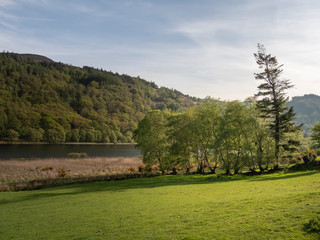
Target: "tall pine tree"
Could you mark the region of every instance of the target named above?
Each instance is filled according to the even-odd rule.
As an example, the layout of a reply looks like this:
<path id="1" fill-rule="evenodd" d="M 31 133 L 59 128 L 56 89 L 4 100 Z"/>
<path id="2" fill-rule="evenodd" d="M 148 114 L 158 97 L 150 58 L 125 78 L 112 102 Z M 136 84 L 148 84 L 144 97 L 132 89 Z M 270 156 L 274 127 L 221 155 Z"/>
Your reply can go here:
<path id="1" fill-rule="evenodd" d="M 280 153 L 280 148 L 296 142 L 291 140 L 286 143 L 283 142 L 287 133 L 294 132 L 300 129 L 301 126 L 294 126 L 293 120 L 295 115 L 293 108 L 287 106 L 289 99 L 286 95 L 286 91 L 294 86 L 286 79 L 279 79 L 283 71 L 282 66 L 278 62 L 276 58 L 270 54 L 267 54 L 263 45 L 258 43 L 258 52 L 253 54 L 260 69 L 264 70 L 259 73 L 255 73 L 255 79 L 263 81 L 258 87 L 258 93 L 255 95 L 258 99 L 257 108 L 262 112 L 262 117 L 271 119 L 269 126 L 275 141 L 275 153 L 276 163 L 275 168 L 278 168 Z"/>

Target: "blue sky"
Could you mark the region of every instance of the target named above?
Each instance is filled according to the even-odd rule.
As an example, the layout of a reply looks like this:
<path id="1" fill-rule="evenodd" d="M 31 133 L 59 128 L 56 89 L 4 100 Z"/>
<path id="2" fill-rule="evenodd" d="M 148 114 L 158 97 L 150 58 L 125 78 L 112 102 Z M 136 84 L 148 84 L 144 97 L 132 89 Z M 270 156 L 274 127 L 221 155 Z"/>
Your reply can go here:
<path id="1" fill-rule="evenodd" d="M 259 71 L 252 54 L 257 51 L 257 43 L 264 44 L 268 52 L 277 57 L 279 62 L 284 64 L 283 78 L 289 79 L 296 86 L 288 92 L 289 97 L 312 93 L 320 95 L 320 1 L 316 0 L 150 0 L 7 0 L 0 0 L 0 50 L 22 53 L 34 53 L 44 55 L 54 60 L 77 66 L 90 66 L 141 77 L 158 85 L 176 89 L 186 94 L 203 98 L 207 96 L 229 100 L 237 99 L 242 100 L 256 93 L 259 82 L 254 79 L 254 73 Z"/>

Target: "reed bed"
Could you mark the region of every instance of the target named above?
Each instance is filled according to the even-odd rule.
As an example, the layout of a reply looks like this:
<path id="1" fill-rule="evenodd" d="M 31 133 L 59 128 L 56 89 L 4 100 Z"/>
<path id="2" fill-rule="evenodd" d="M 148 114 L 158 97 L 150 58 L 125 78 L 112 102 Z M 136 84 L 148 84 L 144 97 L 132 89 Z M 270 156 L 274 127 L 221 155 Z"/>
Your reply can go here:
<path id="1" fill-rule="evenodd" d="M 130 158 L 121 157 L 119 158 L 86 158 L 80 159 L 62 158 L 34 159 L 0 160 L 0 191 L 15 190 L 24 190 L 37 188 L 34 183 L 40 188 L 42 186 L 68 183 L 92 181 L 97 180 L 103 180 L 112 178 L 116 178 L 120 176 L 127 178 L 126 175 L 138 174 L 138 166 L 142 165 L 142 160 L 136 157 Z"/>

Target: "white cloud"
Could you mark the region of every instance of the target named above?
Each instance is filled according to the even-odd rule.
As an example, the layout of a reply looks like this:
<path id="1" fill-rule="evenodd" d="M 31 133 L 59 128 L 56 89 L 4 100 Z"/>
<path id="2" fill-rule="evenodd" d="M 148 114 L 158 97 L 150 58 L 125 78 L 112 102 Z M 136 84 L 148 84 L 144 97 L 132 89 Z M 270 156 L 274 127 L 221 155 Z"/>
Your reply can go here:
<path id="1" fill-rule="evenodd" d="M 299 95 L 311 92 L 320 94 L 318 79 L 318 67 L 320 63 L 320 33 L 317 29 L 320 23 L 320 5 L 317 1 L 279 0 L 262 1 L 250 0 L 241 1 L 241 4 L 227 5 L 221 1 L 219 10 L 212 14 L 197 14 L 190 10 L 191 17 L 174 18 L 177 8 L 150 6 L 148 1 L 139 1 L 137 5 L 135 1 L 126 1 L 129 5 L 123 3 L 99 5 L 99 1 L 91 3 L 84 1 L 61 2 L 26 0 L 36 8 L 38 14 L 48 10 L 51 15 L 39 14 L 24 15 L 24 10 L 20 9 L 20 14 L 14 11 L 0 11 L 0 49 L 18 52 L 31 52 L 45 55 L 55 60 L 79 66 L 87 65 L 141 77 L 155 82 L 159 85 L 174 88 L 190 95 L 201 97 L 210 96 L 225 99 L 243 99 L 254 94 L 259 83 L 254 78 L 253 73 L 259 71 L 253 56 L 258 42 L 265 44 L 268 52 L 278 57 L 279 62 L 284 64 L 284 77 L 288 78 L 297 86 L 289 93 Z M 86 17 L 88 31 L 96 27 L 89 35 L 87 30 L 72 19 L 73 14 L 78 16 L 82 14 Z M 17 9 L 21 8 L 22 1 L 0 0 L 0 5 Z M 60 13 L 69 13 L 64 20 L 66 24 L 52 24 L 56 29 L 49 29 L 47 21 L 59 20 Z M 43 20 L 43 28 L 24 27 L 24 22 L 41 26 Z M 139 31 L 138 35 L 134 30 L 121 27 L 128 25 Z M 159 22 L 154 25 L 149 23 L 155 19 Z M 105 27 L 109 22 L 114 23 L 109 28 Z M 153 6 L 159 4 L 152 1 Z M 138 10 L 145 11 L 141 15 Z M 189 5 L 185 4 L 183 10 Z M 203 6 L 209 8 L 214 6 Z"/>

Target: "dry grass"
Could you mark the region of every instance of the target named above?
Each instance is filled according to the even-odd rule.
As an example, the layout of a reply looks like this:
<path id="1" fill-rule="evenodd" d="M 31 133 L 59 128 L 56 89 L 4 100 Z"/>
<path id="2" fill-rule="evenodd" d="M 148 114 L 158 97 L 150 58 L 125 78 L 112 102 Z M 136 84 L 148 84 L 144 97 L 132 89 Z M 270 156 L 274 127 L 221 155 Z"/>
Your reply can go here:
<path id="1" fill-rule="evenodd" d="M 15 186 L 36 181 L 52 180 L 64 178 L 65 179 L 77 179 L 83 181 L 83 179 L 90 179 L 108 176 L 109 175 L 129 173 L 135 173 L 134 168 L 138 173 L 138 166 L 142 164 L 142 160 L 139 158 L 95 158 L 73 159 L 64 158 L 62 159 L 53 159 L 14 160 L 0 160 L 0 190 L 12 190 L 16 188 Z"/>

